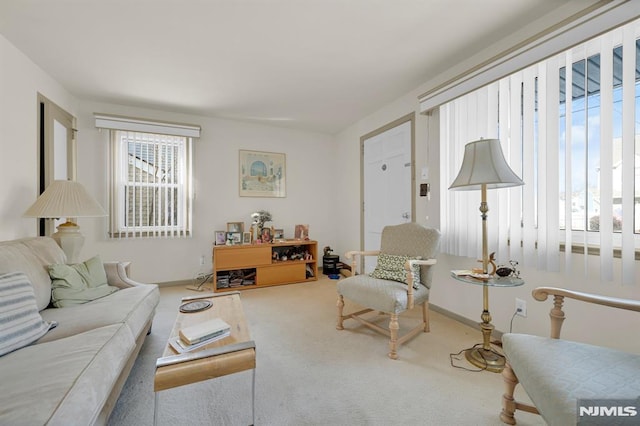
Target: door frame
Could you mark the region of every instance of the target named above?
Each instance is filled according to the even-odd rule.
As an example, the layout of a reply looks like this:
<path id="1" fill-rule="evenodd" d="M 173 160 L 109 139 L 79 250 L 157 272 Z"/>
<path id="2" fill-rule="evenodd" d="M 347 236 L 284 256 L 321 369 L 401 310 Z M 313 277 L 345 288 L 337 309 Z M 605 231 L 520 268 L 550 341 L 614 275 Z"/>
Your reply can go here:
<path id="1" fill-rule="evenodd" d="M 364 149 L 366 140 L 406 123 L 410 121 L 411 145 L 410 149 L 411 163 L 411 222 L 415 222 L 416 206 L 416 198 L 415 194 L 416 190 L 415 159 L 415 112 L 412 112 L 395 120 L 360 137 L 360 249 L 364 251 L 365 237 L 364 194 L 365 187 L 364 174 Z"/>
<path id="2" fill-rule="evenodd" d="M 67 175 L 70 180 L 76 180 L 77 170 L 76 118 L 71 114 L 38 92 L 37 97 L 37 113 L 38 131 L 37 135 L 38 171 L 38 197 L 51 184 L 54 179 L 54 120 L 58 122 L 68 129 L 67 136 L 66 153 Z M 49 236 L 55 232 L 55 225 L 54 220 L 38 219 L 38 236 Z"/>

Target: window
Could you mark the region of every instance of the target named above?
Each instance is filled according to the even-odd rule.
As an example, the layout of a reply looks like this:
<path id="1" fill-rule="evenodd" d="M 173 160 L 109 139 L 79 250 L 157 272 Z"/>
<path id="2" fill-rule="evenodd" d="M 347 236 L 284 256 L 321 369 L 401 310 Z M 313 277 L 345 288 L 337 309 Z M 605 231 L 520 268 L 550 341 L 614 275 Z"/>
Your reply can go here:
<path id="1" fill-rule="evenodd" d="M 640 109 L 640 21 L 636 21 L 440 106 L 441 161 L 444 166 L 442 214 L 443 248 L 447 253 L 476 257 L 480 222 L 472 221 L 468 213 L 479 201 L 446 190 L 457 173 L 465 144 L 481 137 L 500 139 L 510 166 L 525 180 L 525 187 L 492 191 L 489 198 L 490 251 L 496 251 L 498 260 L 515 259 L 540 269 L 559 270 L 560 248 L 565 248 L 565 271 L 588 270 L 588 262 L 599 262 L 602 281 L 612 281 L 612 257 L 621 257 L 622 283 L 634 283 L 636 252 L 640 245 Z M 584 255 L 584 268 L 572 268 L 572 253 L 599 254 L 599 259 Z"/>
<path id="2" fill-rule="evenodd" d="M 601 183 L 600 174 L 604 166 L 601 156 L 602 149 L 608 150 L 611 155 L 612 183 L 611 206 L 613 232 L 622 233 L 623 212 L 622 193 L 623 182 L 622 178 L 623 86 L 623 46 L 617 46 L 612 49 L 612 64 L 609 86 L 614 97 L 604 109 L 611 114 L 611 129 L 606 132 L 611 135 L 603 142 L 610 146 L 601 147 L 601 86 L 601 57 L 600 53 L 573 62 L 571 66 L 572 77 L 571 88 L 571 125 L 573 130 L 571 147 L 572 153 L 572 189 L 565 192 L 561 182 L 560 193 L 562 202 L 571 202 L 571 230 L 600 231 L 600 209 L 602 204 Z M 634 233 L 640 233 L 640 152 L 638 148 L 640 137 L 636 136 L 634 154 L 634 191 L 633 214 L 627 215 L 628 220 L 632 220 Z M 567 118 L 566 112 L 567 96 L 566 65 L 559 69 L 560 81 L 560 109 L 561 143 L 559 155 L 562 156 L 566 147 L 563 132 Z M 634 104 L 636 118 L 640 113 L 640 54 L 640 40 L 635 40 L 635 46 Z M 635 119 L 635 134 L 640 136 L 640 123 Z M 565 218 L 562 214 L 560 218 L 561 229 L 565 229 Z M 560 162 L 562 176 L 565 163 Z"/>
<path id="3" fill-rule="evenodd" d="M 186 235 L 190 232 L 189 209 L 189 185 L 188 155 L 190 144 L 190 138 L 178 136 L 122 131 L 113 131 L 114 159 L 114 196 L 112 200 L 114 207 L 113 227 L 110 232 L 116 236 L 147 236 Z"/>
<path id="4" fill-rule="evenodd" d="M 185 237 L 191 234 L 192 169 L 191 165 L 192 151 L 192 134 L 199 135 L 199 128 L 193 127 L 195 133 L 182 130 L 182 124 L 176 132 L 176 127 L 160 123 L 109 116 L 96 115 L 96 123 L 98 127 L 110 129 L 110 186 L 110 237 L 115 238 L 166 237 Z M 134 131 L 138 129 L 153 130 L 155 132 Z M 155 133 L 164 131 L 168 133 Z"/>

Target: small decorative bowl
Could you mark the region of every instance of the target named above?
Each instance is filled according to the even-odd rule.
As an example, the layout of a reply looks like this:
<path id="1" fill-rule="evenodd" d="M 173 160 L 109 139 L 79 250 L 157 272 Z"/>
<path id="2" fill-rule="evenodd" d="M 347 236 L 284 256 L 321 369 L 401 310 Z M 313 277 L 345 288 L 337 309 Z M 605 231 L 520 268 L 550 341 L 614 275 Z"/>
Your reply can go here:
<path id="1" fill-rule="evenodd" d="M 506 277 L 512 274 L 514 270 L 508 267 L 503 266 L 498 268 L 497 267 L 496 274 L 501 277 Z"/>

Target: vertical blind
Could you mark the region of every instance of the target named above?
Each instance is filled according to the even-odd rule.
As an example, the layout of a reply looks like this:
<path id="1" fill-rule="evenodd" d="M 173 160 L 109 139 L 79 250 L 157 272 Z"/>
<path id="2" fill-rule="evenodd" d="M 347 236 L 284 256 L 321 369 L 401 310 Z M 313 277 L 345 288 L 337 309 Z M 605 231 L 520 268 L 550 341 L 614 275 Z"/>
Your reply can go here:
<path id="1" fill-rule="evenodd" d="M 109 234 L 113 238 L 164 237 L 184 237 L 190 235 L 192 223 L 191 203 L 192 197 L 191 161 L 192 157 L 192 136 L 199 136 L 200 130 L 198 126 L 163 123 L 145 120 L 96 114 L 96 126 L 110 129 L 110 225 Z"/>
<path id="2" fill-rule="evenodd" d="M 443 165 L 442 242 L 444 252 L 476 258 L 479 252 L 481 225 L 478 209 L 480 193 L 447 191 L 460 166 L 465 144 L 482 137 L 500 139 L 508 162 L 525 183 L 523 187 L 493 190 L 488 193 L 489 252 L 495 251 L 499 263 L 516 260 L 525 266 L 554 271 L 564 267 L 565 273 L 585 275 L 594 268 L 599 268 L 601 281 L 610 283 L 617 275 L 624 284 L 634 284 L 635 268 L 635 253 L 640 225 L 640 136 L 638 99 L 640 95 L 640 23 L 634 22 L 440 106 L 441 160 Z M 614 270 L 614 257 L 620 257 L 619 270 Z M 594 252 L 601 256 L 588 256 Z"/>
<path id="3" fill-rule="evenodd" d="M 189 235 L 191 221 L 190 210 L 189 181 L 188 177 L 190 142 L 187 137 L 122 131 L 112 131 L 112 146 L 113 184 L 111 188 L 111 234 L 113 238 L 152 236 L 178 237 Z"/>

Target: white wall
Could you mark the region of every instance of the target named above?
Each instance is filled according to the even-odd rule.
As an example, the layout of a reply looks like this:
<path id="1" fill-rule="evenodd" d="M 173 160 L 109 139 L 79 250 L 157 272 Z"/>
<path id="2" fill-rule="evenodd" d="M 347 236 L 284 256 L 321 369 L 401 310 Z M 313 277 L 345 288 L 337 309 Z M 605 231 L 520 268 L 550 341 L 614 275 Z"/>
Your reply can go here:
<path id="1" fill-rule="evenodd" d="M 225 230 L 227 222 L 244 222 L 246 231 L 251 223 L 250 214 L 261 208 L 272 213 L 274 227 L 284 229 L 286 237 L 292 237 L 295 224 L 309 224 L 311 238 L 318 240 L 319 248 L 331 244 L 338 233 L 335 206 L 333 202 L 336 187 L 334 153 L 335 149 L 334 140 L 331 136 L 245 122 L 179 114 L 99 103 L 81 102 L 78 115 L 78 179 L 90 189 L 104 206 L 108 208 L 107 179 L 108 131 L 98 131 L 92 113 L 97 112 L 197 124 L 202 127 L 202 137 L 194 143 L 194 170 L 195 188 L 193 237 L 185 239 L 170 239 L 110 240 L 106 237 L 107 219 L 84 219 L 79 223 L 87 239 L 82 253 L 85 257 L 97 252 L 105 259 L 132 260 L 132 274 L 135 279 L 147 282 L 164 282 L 189 279 L 199 272 L 211 271 L 211 253 L 215 230 Z M 268 198 L 240 197 L 238 185 L 238 149 L 244 149 L 286 153 L 287 194 L 285 198 Z M 205 256 L 205 266 L 200 265 L 200 256 Z"/>
<path id="2" fill-rule="evenodd" d="M 81 218 L 77 221 L 87 239 L 80 258 L 86 258 L 98 253 L 105 260 L 130 260 L 134 279 L 149 282 L 163 282 L 190 279 L 197 273 L 211 270 L 211 250 L 215 230 L 225 230 L 227 222 L 245 221 L 245 226 L 250 226 L 250 214 L 259 208 L 272 212 L 275 228 L 284 228 L 285 236 L 292 237 L 295 224 L 309 224 L 311 239 L 317 239 L 320 250 L 326 245 L 332 245 L 339 230 L 337 216 L 339 210 L 334 201 L 338 181 L 335 177 L 335 145 L 333 136 L 237 121 L 186 115 L 114 105 L 79 101 L 4 38 L 0 36 L 0 219 L 0 241 L 37 235 L 37 220 L 22 217 L 23 212 L 34 202 L 38 195 L 37 132 L 37 93 L 41 94 L 77 117 L 78 180 L 92 192 L 104 207 L 108 209 L 107 185 L 108 132 L 99 132 L 94 125 L 93 112 L 100 112 L 198 124 L 202 126 L 202 137 L 194 145 L 194 171 L 196 194 L 194 205 L 194 232 L 191 239 L 156 239 L 113 241 L 106 237 L 107 219 Z M 287 198 L 258 198 L 238 197 L 238 149 L 260 150 L 285 153 L 287 162 Z M 201 256 L 205 257 L 205 266 L 200 265 Z"/>
<path id="3" fill-rule="evenodd" d="M 37 159 L 38 145 L 37 124 L 38 92 L 73 114 L 76 109 L 76 101 L 74 97 L 4 38 L 0 34 L 0 193 L 0 240 L 13 239 L 37 234 L 37 219 L 26 219 L 21 216 L 35 200 L 38 194 L 38 168 Z"/>

